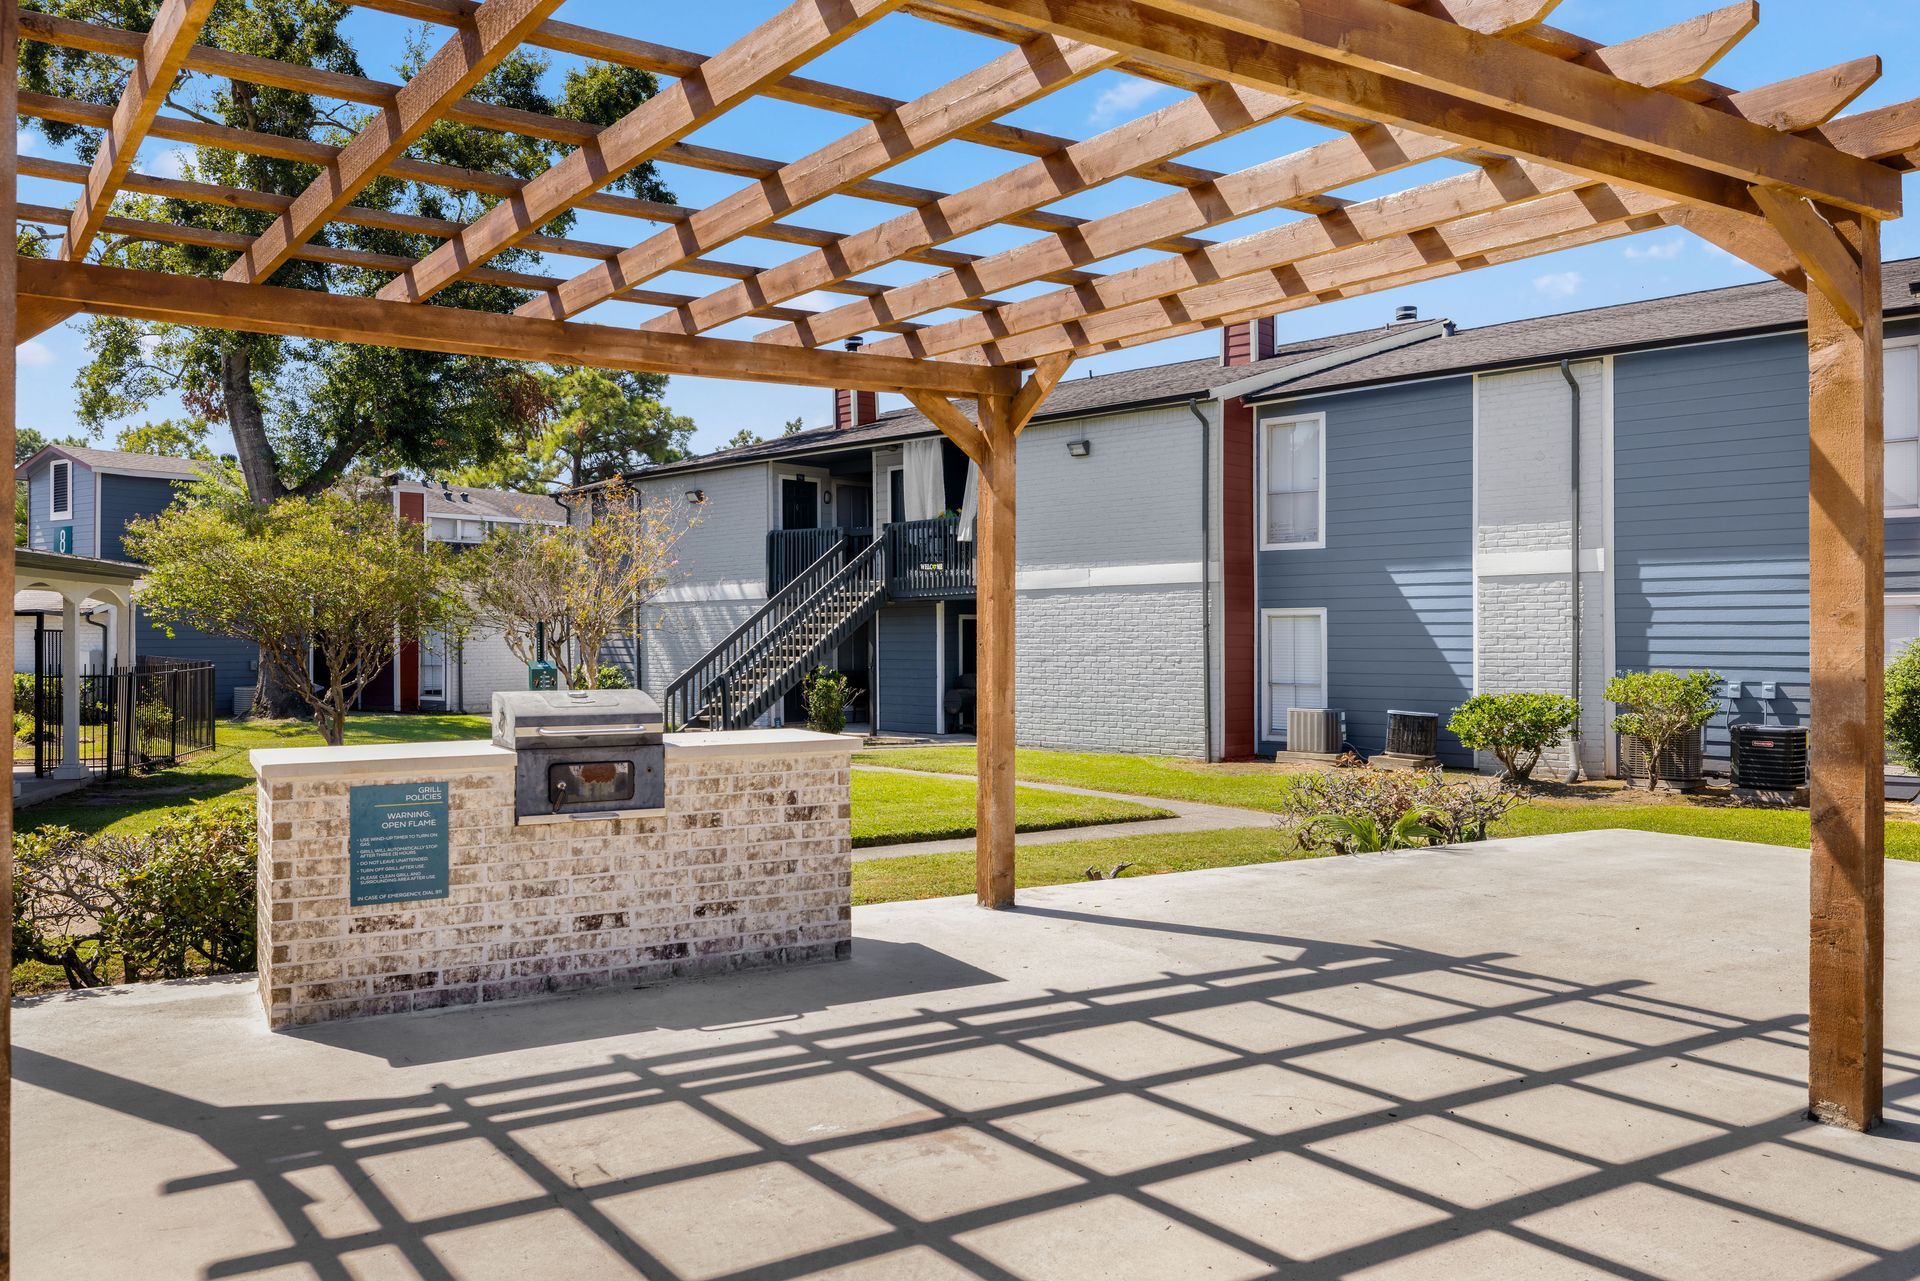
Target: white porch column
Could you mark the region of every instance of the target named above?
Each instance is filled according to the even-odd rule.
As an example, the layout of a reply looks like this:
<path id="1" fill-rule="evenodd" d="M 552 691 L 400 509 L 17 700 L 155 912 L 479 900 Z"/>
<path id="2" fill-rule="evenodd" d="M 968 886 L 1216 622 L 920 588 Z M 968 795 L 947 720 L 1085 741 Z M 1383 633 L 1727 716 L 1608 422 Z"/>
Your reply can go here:
<path id="1" fill-rule="evenodd" d="M 116 603 L 114 607 L 114 630 L 112 658 L 110 667 L 131 669 L 136 661 L 135 644 L 134 609 L 129 603 Z"/>
<path id="2" fill-rule="evenodd" d="M 80 621 L 79 602 L 63 593 L 61 652 L 62 656 L 63 748 L 61 763 L 52 776 L 61 779 L 84 779 L 89 772 L 81 760 L 81 684 L 79 633 Z"/>

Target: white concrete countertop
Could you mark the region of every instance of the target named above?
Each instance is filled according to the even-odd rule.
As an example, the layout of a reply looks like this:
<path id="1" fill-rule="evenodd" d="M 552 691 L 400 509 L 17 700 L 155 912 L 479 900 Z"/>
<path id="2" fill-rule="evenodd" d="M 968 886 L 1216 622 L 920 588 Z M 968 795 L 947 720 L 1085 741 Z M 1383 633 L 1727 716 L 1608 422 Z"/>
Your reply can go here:
<path id="1" fill-rule="evenodd" d="M 248 755 L 257 776 L 264 781 L 337 774 L 360 775 L 440 768 L 512 770 L 517 753 L 479 740 L 257 749 Z M 854 752 L 862 742 L 857 735 L 833 735 L 798 729 L 768 729 L 763 730 L 679 732 L 663 736 L 667 750 L 671 756 L 708 758 Z"/>

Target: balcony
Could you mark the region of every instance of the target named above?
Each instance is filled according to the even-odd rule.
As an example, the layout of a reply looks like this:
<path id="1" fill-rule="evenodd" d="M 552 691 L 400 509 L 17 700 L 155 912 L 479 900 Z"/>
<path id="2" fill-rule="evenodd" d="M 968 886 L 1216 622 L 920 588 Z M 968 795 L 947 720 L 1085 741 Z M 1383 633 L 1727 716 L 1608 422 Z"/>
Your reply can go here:
<path id="1" fill-rule="evenodd" d="M 975 588 L 975 541 L 961 538 L 959 517 L 949 516 L 925 520 L 894 522 L 885 525 L 880 532 L 889 600 L 936 600 L 973 595 Z M 776 594 L 827 553 L 844 543 L 844 555 L 855 556 L 874 541 L 871 529 L 824 528 L 770 531 L 767 544 L 768 593 Z"/>

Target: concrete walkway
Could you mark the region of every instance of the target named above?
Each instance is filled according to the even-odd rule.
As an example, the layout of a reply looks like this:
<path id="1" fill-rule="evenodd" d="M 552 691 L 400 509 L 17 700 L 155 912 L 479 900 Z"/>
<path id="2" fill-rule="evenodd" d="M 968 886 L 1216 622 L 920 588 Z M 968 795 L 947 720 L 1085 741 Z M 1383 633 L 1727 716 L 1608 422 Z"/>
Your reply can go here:
<path id="1" fill-rule="evenodd" d="M 1256 1281 L 1626 1278 L 1683 1281 L 1912 1278 L 1920 1258 L 1920 864 L 1891 862 L 1887 870 L 1888 1128 L 1871 1138 L 1805 1123 L 1806 865 L 1805 852 L 1642 833 L 1594 832 L 1404 853 L 1225 869 L 1024 891 L 1018 911 L 984 912 L 957 898 L 856 909 L 849 962 L 464 1011 L 372 1019 L 297 1035 L 266 1033 L 250 980 L 123 989 L 46 1001 L 15 1011 L 15 1272 L 19 1278 L 455 1281 Z"/>
<path id="2" fill-rule="evenodd" d="M 1018 787 L 1127 802 L 1171 812 L 1173 817 L 1024 833 L 1017 836 L 1016 847 L 1024 847 L 1103 838 L 1225 830 L 1273 826 L 1276 816 L 1258 811 L 1179 800 L 1101 791 L 1053 783 L 1018 780 Z M 959 839 L 902 843 L 858 848 L 853 853 L 855 861 L 973 851 L 977 845 L 973 836 Z M 973 776 L 947 774 L 857 763 L 856 770 L 973 782 Z"/>

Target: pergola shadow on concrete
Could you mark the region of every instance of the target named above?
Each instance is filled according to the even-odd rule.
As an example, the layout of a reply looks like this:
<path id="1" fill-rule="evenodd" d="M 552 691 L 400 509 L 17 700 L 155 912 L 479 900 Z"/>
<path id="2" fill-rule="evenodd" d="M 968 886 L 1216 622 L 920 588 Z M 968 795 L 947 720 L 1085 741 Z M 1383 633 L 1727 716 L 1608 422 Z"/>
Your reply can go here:
<path id="1" fill-rule="evenodd" d="M 1801 1071 L 1808 1044 L 1801 957 L 1776 945 L 1801 915 L 1802 852 L 1635 832 L 1603 832 L 1033 890 L 1021 913 L 989 919 L 954 900 L 860 908 L 849 963 L 263 1036 L 242 979 L 55 997 L 19 1017 L 23 1145 L 40 1177 L 23 1189 L 19 1258 L 33 1276 L 551 1278 L 1158 1281 L 1162 1278 L 1631 1278 L 1906 1277 L 1919 1270 L 1920 1004 L 1896 1007 L 1885 1140 L 1805 1123 Z M 73 1230 L 67 1189 L 88 1181 L 92 1231 Z M 1920 897 L 1897 904 L 1897 938 L 1920 939 Z M 1920 953 L 1906 944 L 1890 958 L 1911 989 Z M 1920 889 L 1920 865 L 1894 864 L 1891 875 Z"/>
<path id="2" fill-rule="evenodd" d="M 979 902 L 1013 904 L 1015 445 L 1022 427 L 1075 357 L 1652 229 L 1682 225 L 1807 292 L 1812 376 L 1813 860 L 1810 1107 L 1822 1119 L 1866 1129 L 1880 1117 L 1882 1088 L 1881 353 L 1880 222 L 1900 215 L 1902 176 L 1920 149 L 1920 103 L 1839 116 L 1880 74 L 1875 57 L 1741 91 L 1704 76 L 1759 20 L 1751 1 L 1606 47 L 1545 23 L 1554 0 L 796 0 L 710 57 L 554 20 L 562 0 L 351 0 L 351 4 L 453 29 L 406 85 L 275 63 L 199 43 L 213 0 L 164 0 L 149 32 L 122 31 L 31 12 L 0 0 L 0 57 L 15 58 L 21 37 L 127 61 L 127 83 L 113 107 L 17 93 L 13 68 L 0 72 L 9 110 L 104 131 L 91 167 L 20 156 L 12 134 L 0 140 L 4 214 L 66 228 L 58 255 L 0 264 L 0 306 L 18 342 L 78 312 L 502 358 L 904 393 L 979 465 Z M 662 92 L 605 128 L 468 99 L 479 80 L 522 44 L 668 76 Z M 908 102 L 802 75 L 814 58 L 866 30 L 935 22 L 1006 42 L 1005 54 Z M 204 71 L 374 109 L 344 146 L 275 137 L 169 113 L 165 103 L 180 75 Z M 1052 91 L 1112 68 L 1180 90 L 1175 103 L 1082 141 L 1045 134 L 1002 119 Z M 804 158 L 774 161 L 690 142 L 697 131 L 759 95 L 856 120 L 850 131 Z M 150 137 L 309 164 L 312 183 L 293 197 L 139 173 L 134 162 Z M 438 120 L 544 138 L 574 149 L 533 179 L 422 163 L 408 149 Z M 233 255 L 220 280 L 104 268 L 87 260 L 101 233 L 191 244 Z M 945 193 L 880 175 L 953 139 L 1011 152 L 1024 163 L 976 186 Z M 608 185 L 654 159 L 740 176 L 741 188 L 697 210 L 613 194 Z M 1179 160 L 1197 147 L 1283 119 L 1324 130 L 1324 142 L 1227 174 Z M 495 203 L 466 225 L 360 206 L 354 197 L 382 175 L 476 194 Z M 127 217 L 114 203 L 123 192 L 257 211 L 257 236 Z M 348 264 L 386 277 L 372 297 L 275 288 L 275 272 L 299 258 Z M 793 221 L 806 206 L 838 194 L 902 208 L 897 216 L 847 235 Z M 1123 177 L 1167 188 L 1144 204 L 1088 220 L 1046 206 Z M 553 218 L 578 208 L 659 224 L 612 245 L 548 235 Z M 351 222 L 420 237 L 419 258 L 371 254 L 328 243 L 328 227 Z M 1340 191 L 1436 159 L 1465 164 L 1467 172 L 1385 196 L 1349 199 Z M 515 315 L 446 306 L 445 291 L 465 281 L 525 291 Z M 744 237 L 797 247 L 777 266 L 743 268 L 710 255 Z M 76 184 L 72 209 L 18 204 L 16 174 Z M 557 276 L 497 270 L 488 262 L 516 246 L 577 263 Z M 1032 231 L 1032 239 L 982 257 L 944 244 L 990 226 Z M 1300 215 L 1262 232 L 1210 240 L 1202 232 L 1276 210 Z M 702 297 L 666 293 L 653 282 L 678 270 L 727 280 Z M 582 323 L 602 303 L 650 310 L 638 327 Z M 719 325 L 753 317 L 773 323 L 749 342 L 706 336 Z M 930 271 L 886 286 L 860 274 L 906 262 Z M 822 312 L 794 305 L 823 290 L 852 300 Z M 826 347 L 869 332 L 883 335 L 856 354 Z"/>

